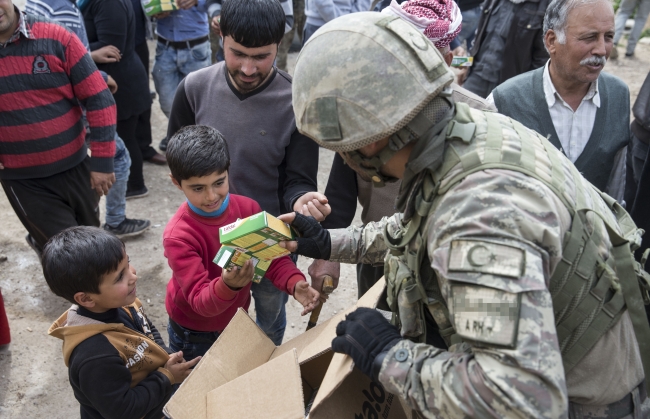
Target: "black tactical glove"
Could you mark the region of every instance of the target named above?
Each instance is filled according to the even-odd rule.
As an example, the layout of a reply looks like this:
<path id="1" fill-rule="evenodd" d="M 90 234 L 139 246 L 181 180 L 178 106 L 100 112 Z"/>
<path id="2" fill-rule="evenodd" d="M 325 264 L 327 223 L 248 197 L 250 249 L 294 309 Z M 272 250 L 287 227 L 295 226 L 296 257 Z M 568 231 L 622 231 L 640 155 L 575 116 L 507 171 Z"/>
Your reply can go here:
<path id="1" fill-rule="evenodd" d="M 359 369 L 365 374 L 372 378 L 376 379 L 381 365 L 373 367 L 374 360 L 381 354 L 383 354 L 399 342 L 402 338 L 397 328 L 389 323 L 377 310 L 366 308 L 359 308 L 353 312 L 347 315 L 345 320 L 339 323 L 336 330 L 337 336 L 332 342 L 332 349 L 336 352 L 344 353 L 350 355 Z"/>
<path id="2" fill-rule="evenodd" d="M 296 240 L 298 246 L 295 253 L 315 259 L 319 259 L 328 260 L 331 253 L 331 241 L 329 231 L 323 228 L 318 221 L 312 217 L 307 217 L 295 211 L 295 218 L 291 225 L 300 235 Z"/>

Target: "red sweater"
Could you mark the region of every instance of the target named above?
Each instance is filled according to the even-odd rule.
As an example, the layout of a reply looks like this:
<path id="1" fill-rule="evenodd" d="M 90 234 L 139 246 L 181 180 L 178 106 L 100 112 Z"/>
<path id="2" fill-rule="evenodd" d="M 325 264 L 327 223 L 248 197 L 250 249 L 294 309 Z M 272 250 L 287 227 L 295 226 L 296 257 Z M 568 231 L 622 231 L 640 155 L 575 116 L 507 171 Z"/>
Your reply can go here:
<path id="1" fill-rule="evenodd" d="M 0 161 L 6 169 L 0 171 L 1 179 L 27 179 L 47 177 L 74 167 L 86 158 L 85 131 L 82 121 L 82 109 L 79 102 L 87 108 L 86 116 L 91 129 L 89 141 L 91 150 L 90 171 L 113 173 L 113 159 L 115 152 L 114 138 L 116 119 L 116 107 L 111 93 L 84 46 L 77 36 L 58 24 L 39 17 L 21 14 L 28 36 L 21 34 L 19 38 L 0 50 Z"/>
<path id="2" fill-rule="evenodd" d="M 260 207 L 254 200 L 238 195 L 230 194 L 229 206 L 221 216 L 212 218 L 200 216 L 192 211 L 184 202 L 168 223 L 163 235 L 163 242 L 165 255 L 173 272 L 172 277 L 167 285 L 166 308 L 170 318 L 180 325 L 192 330 L 208 332 L 223 331 L 240 306 L 247 310 L 250 304 L 250 284 L 237 291 L 230 289 L 221 278 L 221 268 L 212 261 L 221 246 L 218 228 L 262 211 Z M 266 273 L 266 277 L 280 290 L 292 295 L 296 283 L 306 278 L 289 258 L 285 256 L 273 261 Z"/>

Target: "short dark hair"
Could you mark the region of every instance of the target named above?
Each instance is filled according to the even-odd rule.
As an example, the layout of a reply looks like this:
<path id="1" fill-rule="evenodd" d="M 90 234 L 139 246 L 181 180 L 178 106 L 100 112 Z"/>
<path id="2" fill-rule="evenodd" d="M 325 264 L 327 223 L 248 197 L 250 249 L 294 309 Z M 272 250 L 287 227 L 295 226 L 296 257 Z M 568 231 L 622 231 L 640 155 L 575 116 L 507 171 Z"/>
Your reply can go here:
<path id="1" fill-rule="evenodd" d="M 44 247 L 42 257 L 42 268 L 47 283 L 53 293 L 73 303 L 75 293 L 82 292 L 99 294 L 103 276 L 116 271 L 122 261 L 126 257 L 124 243 L 113 234 L 100 228 L 85 226 L 75 226 L 62 231 L 51 238 Z"/>
<path id="2" fill-rule="evenodd" d="M 215 172 L 222 173 L 228 170 L 230 163 L 230 159 L 226 142 L 223 136 L 217 129 L 202 125 L 185 126 L 170 138 L 166 152 L 167 162 L 173 177 L 180 184 L 182 180 L 186 180 L 192 177 L 200 177 L 209 175 Z"/>
<path id="3" fill-rule="evenodd" d="M 223 0 L 220 18 L 220 29 L 223 36 L 231 36 L 233 40 L 247 48 L 255 48 L 280 43 L 284 35 L 286 17 L 279 0 Z"/>

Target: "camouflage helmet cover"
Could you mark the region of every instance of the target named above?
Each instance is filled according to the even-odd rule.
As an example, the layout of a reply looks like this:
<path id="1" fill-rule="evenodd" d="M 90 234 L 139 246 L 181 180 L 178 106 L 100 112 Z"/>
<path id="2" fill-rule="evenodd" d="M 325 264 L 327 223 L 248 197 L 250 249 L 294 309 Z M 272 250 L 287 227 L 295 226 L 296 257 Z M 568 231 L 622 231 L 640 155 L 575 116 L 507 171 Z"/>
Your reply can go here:
<path id="1" fill-rule="evenodd" d="M 395 16 L 386 16 L 372 11 L 346 15 L 329 22 L 317 31 L 304 46 L 297 61 L 292 84 L 294 112 L 297 126 L 300 132 L 310 137 L 321 146 L 339 152 L 352 151 L 391 135 L 405 126 L 443 89 L 453 81 L 453 74 L 436 48 L 424 35 L 411 25 Z"/>

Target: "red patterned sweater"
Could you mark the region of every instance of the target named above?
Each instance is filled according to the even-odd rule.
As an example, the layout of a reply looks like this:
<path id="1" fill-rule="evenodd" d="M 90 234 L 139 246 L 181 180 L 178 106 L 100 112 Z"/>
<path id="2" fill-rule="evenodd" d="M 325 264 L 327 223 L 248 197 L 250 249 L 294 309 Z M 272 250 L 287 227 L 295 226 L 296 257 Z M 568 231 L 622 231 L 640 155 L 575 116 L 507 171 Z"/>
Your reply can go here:
<path id="1" fill-rule="evenodd" d="M 0 161 L 5 167 L 0 173 L 0 179 L 25 179 L 46 177 L 69 169 L 79 164 L 87 156 L 81 104 L 86 108 L 91 132 L 89 140 L 91 152 L 90 171 L 113 173 L 113 159 L 115 151 L 114 139 L 116 119 L 116 107 L 112 96 L 86 49 L 75 35 L 60 25 L 46 19 L 20 13 L 19 33 L 4 46 L 0 45 Z"/>

